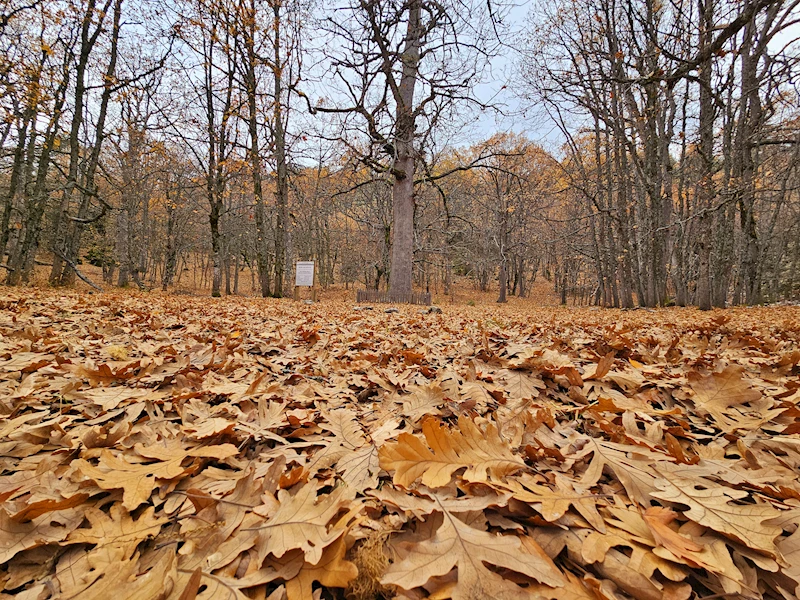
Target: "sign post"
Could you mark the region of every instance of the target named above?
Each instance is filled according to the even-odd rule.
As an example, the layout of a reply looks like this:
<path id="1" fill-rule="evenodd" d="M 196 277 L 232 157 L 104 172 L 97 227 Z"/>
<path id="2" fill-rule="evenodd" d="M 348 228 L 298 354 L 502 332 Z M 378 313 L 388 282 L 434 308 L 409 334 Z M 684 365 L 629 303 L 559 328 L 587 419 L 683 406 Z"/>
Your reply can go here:
<path id="1" fill-rule="evenodd" d="M 299 300 L 300 287 L 308 287 L 312 288 L 312 301 L 316 302 L 317 293 L 315 282 L 315 265 L 314 261 L 298 261 L 296 264 L 296 271 L 294 297 L 295 300 Z"/>

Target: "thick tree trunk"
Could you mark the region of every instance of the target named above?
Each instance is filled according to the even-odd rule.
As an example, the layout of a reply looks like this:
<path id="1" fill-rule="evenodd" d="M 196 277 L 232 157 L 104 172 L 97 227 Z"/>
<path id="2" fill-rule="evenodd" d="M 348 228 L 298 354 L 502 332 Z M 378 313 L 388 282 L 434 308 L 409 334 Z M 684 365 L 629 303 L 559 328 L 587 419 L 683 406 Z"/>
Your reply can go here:
<path id="1" fill-rule="evenodd" d="M 414 192 L 415 158 L 414 139 L 415 129 L 414 92 L 418 74 L 422 29 L 420 0 L 410 0 L 408 10 L 408 22 L 403 55 L 403 66 L 400 82 L 398 87 L 395 128 L 395 161 L 393 167 L 394 180 L 392 193 L 393 211 L 393 237 L 391 267 L 389 283 L 390 293 L 410 293 L 412 289 L 414 239 L 414 217 L 415 207 Z"/>
<path id="2" fill-rule="evenodd" d="M 698 275 L 695 296 L 695 300 L 700 310 L 709 310 L 712 304 L 711 275 L 711 247 L 713 227 L 712 216 L 712 204 L 715 196 L 713 177 L 714 113 L 713 98 L 711 86 L 712 68 L 711 57 L 700 64 L 698 81 L 700 86 L 699 107 L 699 140 L 698 149 L 701 162 L 701 169 L 697 192 L 699 214 L 697 247 L 698 261 Z M 700 43 L 700 52 L 711 40 L 714 15 L 714 0 L 704 0 L 703 14 L 701 18 Z"/>
<path id="3" fill-rule="evenodd" d="M 51 162 L 50 158 L 60 133 L 60 118 L 62 114 L 70 81 L 69 72 L 69 62 L 64 61 L 62 77 L 54 96 L 55 100 L 51 120 L 48 125 L 44 135 L 32 192 L 25 195 L 25 209 L 23 223 L 23 231 L 9 259 L 8 263 L 11 268 L 7 280 L 8 285 L 18 285 L 29 281 L 33 272 L 33 267 L 42 227 L 42 221 L 48 197 L 47 181 Z M 29 151 L 27 169 L 32 170 L 36 152 L 33 146 Z M 31 141 L 35 139 L 36 135 L 31 135 Z"/>
<path id="4" fill-rule="evenodd" d="M 290 229 L 291 225 L 289 211 L 288 169 L 286 159 L 286 145 L 283 110 L 283 66 L 281 52 L 281 13 L 282 1 L 272 0 L 273 15 L 274 87 L 273 127 L 274 135 L 274 153 L 276 164 L 276 173 L 275 190 L 277 209 L 275 248 L 275 275 L 273 288 L 274 296 L 282 297 L 289 291 L 292 257 L 289 252 L 290 244 Z"/>
<path id="5" fill-rule="evenodd" d="M 501 259 L 499 274 L 499 295 L 497 301 L 499 303 L 507 303 L 508 276 L 507 262 L 505 258 Z"/>
<path id="6" fill-rule="evenodd" d="M 737 185 L 740 215 L 740 224 L 744 238 L 744 245 L 741 269 L 741 277 L 744 290 L 745 301 L 748 305 L 761 303 L 761 285 L 759 269 L 760 247 L 755 216 L 755 178 L 756 166 L 753 154 L 753 139 L 756 129 L 760 126 L 761 114 L 761 106 L 757 73 L 758 56 L 753 47 L 755 22 L 751 22 L 745 27 L 743 44 L 741 50 L 741 105 L 734 149 L 734 175 Z"/>
<path id="7" fill-rule="evenodd" d="M 118 213 L 117 222 L 117 255 L 120 260 L 117 285 L 121 287 L 125 287 L 129 284 L 132 268 L 130 257 L 129 243 L 131 236 L 131 217 L 128 206 L 123 206 Z"/>
<path id="8" fill-rule="evenodd" d="M 218 203 L 212 202 L 212 207 L 209 216 L 209 221 L 211 233 L 212 251 L 212 297 L 221 297 L 221 292 L 222 263 L 221 248 L 221 237 L 219 225 L 220 215 L 220 207 Z"/>
<path id="9" fill-rule="evenodd" d="M 3 200 L 2 215 L 0 219 L 0 263 L 3 262 L 10 235 L 10 224 L 11 214 L 22 178 L 23 180 L 26 155 L 26 147 L 28 143 L 28 128 L 35 114 L 34 109 L 30 108 L 26 110 L 21 124 L 17 130 L 18 137 L 13 156 L 12 170 L 8 190 Z"/>
<path id="10" fill-rule="evenodd" d="M 244 16 L 246 20 L 244 42 L 245 50 L 244 54 L 245 70 L 244 77 L 246 90 L 248 113 L 248 131 L 250 139 L 250 151 L 249 155 L 252 177 L 254 200 L 254 209 L 256 228 L 256 260 L 258 275 L 259 289 L 262 297 L 267 297 L 271 294 L 270 285 L 270 275 L 267 242 L 267 218 L 263 194 L 262 158 L 258 125 L 257 90 L 256 65 L 258 59 L 255 47 L 256 23 L 256 0 L 250 0 Z"/>
<path id="11" fill-rule="evenodd" d="M 392 190 L 392 225 L 393 233 L 389 287 L 390 291 L 394 293 L 406 293 L 412 291 L 413 257 L 414 214 L 413 176 L 414 170 L 414 156 L 407 155 L 398 158 L 395 165 L 395 169 L 404 173 L 402 177 L 396 175 Z"/>

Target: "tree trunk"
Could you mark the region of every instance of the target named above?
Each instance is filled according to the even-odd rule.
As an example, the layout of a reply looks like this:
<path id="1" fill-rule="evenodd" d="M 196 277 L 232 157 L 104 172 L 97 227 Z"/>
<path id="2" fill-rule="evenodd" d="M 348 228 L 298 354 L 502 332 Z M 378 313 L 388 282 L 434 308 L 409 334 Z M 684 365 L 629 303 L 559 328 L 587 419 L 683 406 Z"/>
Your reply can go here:
<path id="1" fill-rule="evenodd" d="M 220 214 L 220 205 L 212 200 L 209 221 L 211 233 L 213 270 L 212 273 L 212 297 L 221 297 L 221 292 L 222 261 L 221 252 L 221 238 L 219 226 Z"/>
<path id="2" fill-rule="evenodd" d="M 3 262 L 8 244 L 10 233 L 9 229 L 11 214 L 21 179 L 23 179 L 26 155 L 26 148 L 28 141 L 28 127 L 35 115 L 35 110 L 29 107 L 25 112 L 21 123 L 17 130 L 18 137 L 13 156 L 12 170 L 7 193 L 3 201 L 2 214 L 0 218 L 0 263 Z"/>
<path id="3" fill-rule="evenodd" d="M 701 164 L 701 169 L 697 192 L 699 216 L 698 221 L 699 234 L 697 242 L 698 266 L 698 276 L 696 290 L 696 303 L 701 310 L 710 310 L 712 303 L 710 276 L 712 224 L 712 204 L 715 196 L 713 176 L 714 115 L 713 92 L 711 88 L 712 62 L 710 57 L 700 64 L 698 71 L 698 79 L 700 87 L 699 106 L 699 141 L 698 148 Z M 710 43 L 713 28 L 714 10 L 714 0 L 704 0 L 700 32 L 700 52 Z"/>
<path id="4" fill-rule="evenodd" d="M 162 278 L 162 291 L 167 291 L 168 287 L 172 282 L 174 278 L 177 264 L 177 246 L 175 238 L 176 216 L 176 206 L 170 196 L 171 191 L 169 177 L 167 177 L 165 183 L 166 206 L 167 212 L 165 262 Z"/>
<path id="5" fill-rule="evenodd" d="M 422 29 L 420 0 L 410 0 L 408 10 L 408 22 L 403 53 L 403 67 L 398 92 L 395 126 L 395 159 L 393 167 L 394 182 L 392 191 L 393 215 L 392 225 L 393 235 L 391 266 L 389 288 L 391 293 L 410 293 L 412 289 L 414 239 L 414 214 L 415 210 L 414 189 L 415 161 L 414 136 L 415 130 L 414 92 L 418 74 Z"/>
<path id="6" fill-rule="evenodd" d="M 23 225 L 23 233 L 18 241 L 8 262 L 11 269 L 6 282 L 10 285 L 17 285 L 28 282 L 32 274 L 35 256 L 38 249 L 43 217 L 48 197 L 47 182 L 50 164 L 50 159 L 60 132 L 60 118 L 62 114 L 70 81 L 69 72 L 70 62 L 65 58 L 61 80 L 56 91 L 52 115 L 45 132 L 36 172 L 36 176 L 32 192 L 26 195 L 25 210 Z M 34 161 L 35 148 L 30 148 L 28 160 L 31 169 Z M 31 140 L 35 140 L 35 135 L 31 135 Z"/>
<path id="7" fill-rule="evenodd" d="M 499 303 L 507 303 L 508 273 L 507 262 L 505 258 L 501 259 L 499 274 L 499 295 L 497 301 Z"/>
<path id="8" fill-rule="evenodd" d="M 275 298 L 284 296 L 290 287 L 290 283 L 287 279 L 287 261 L 290 265 L 292 258 L 289 253 L 290 239 L 290 221 L 288 203 L 288 171 L 286 159 L 286 145 L 282 99 L 283 91 L 283 67 L 281 53 L 281 0 L 272 0 L 273 15 L 274 87 L 273 127 L 274 133 L 274 153 L 276 164 L 276 191 L 277 213 L 275 247 L 275 275 L 273 289 Z"/>
<path id="9" fill-rule="evenodd" d="M 260 292 L 263 297 L 268 297 L 270 293 L 270 275 L 267 242 L 267 218 L 263 195 L 262 159 L 260 151 L 260 141 L 258 129 L 257 92 L 256 64 L 258 60 L 255 48 L 256 22 L 256 0 L 250 0 L 245 15 L 246 21 L 244 41 L 245 49 L 245 72 L 244 77 L 246 90 L 248 111 L 248 131 L 250 139 L 250 152 L 249 156 L 252 176 L 254 199 L 254 208 L 256 228 L 256 260 Z"/>
<path id="10" fill-rule="evenodd" d="M 70 178 L 67 185 L 71 187 L 68 195 L 65 188 L 64 202 L 58 216 L 61 228 L 66 232 L 61 249 L 55 253 L 50 278 L 51 285 L 72 285 L 75 280 L 75 271 L 71 264 L 77 264 L 83 230 L 88 219 L 91 200 L 97 196 L 95 178 L 99 163 L 101 148 L 106 135 L 104 129 L 108 106 L 114 86 L 122 4 L 122 0 L 114 0 L 112 31 L 109 62 L 104 77 L 104 82 L 95 130 L 95 140 L 86 168 L 81 194 L 81 200 L 75 220 L 69 218 L 69 202 L 77 182 L 77 163 L 79 159 L 79 147 L 72 147 L 80 143 L 78 138 L 81 122 L 80 118 L 77 129 L 73 124 L 70 140 Z M 76 107 L 73 119 L 78 118 L 78 105 L 82 114 L 84 99 L 77 96 L 85 93 L 84 75 L 85 67 L 100 31 L 110 2 L 102 10 L 102 16 L 96 30 L 89 39 L 88 46 L 82 43 L 76 90 Z M 94 0 L 90 0 L 91 10 L 87 10 L 86 19 L 91 22 L 94 12 Z M 73 168 L 73 157 L 76 163 Z M 63 253 L 63 259 L 58 253 Z"/>

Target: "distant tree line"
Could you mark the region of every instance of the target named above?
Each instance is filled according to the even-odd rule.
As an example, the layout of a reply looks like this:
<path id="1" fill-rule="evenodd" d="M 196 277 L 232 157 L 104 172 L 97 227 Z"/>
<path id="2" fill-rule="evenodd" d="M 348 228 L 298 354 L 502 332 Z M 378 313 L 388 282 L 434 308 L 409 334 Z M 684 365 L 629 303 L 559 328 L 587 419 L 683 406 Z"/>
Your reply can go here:
<path id="1" fill-rule="evenodd" d="M 252 292 L 277 297 L 290 292 L 294 260 L 317 260 L 320 283 L 404 290 L 416 287 L 450 293 L 455 277 L 469 277 L 480 290 L 495 290 L 501 303 L 510 295 L 526 296 L 537 277 L 550 281 L 562 300 L 618 307 L 696 304 L 702 308 L 797 298 L 800 293 L 800 98 L 797 91 L 799 0 L 605 0 L 545 2 L 531 8 L 523 48 L 516 53 L 518 101 L 531 123 L 550 120 L 559 134 L 537 144 L 524 134 L 498 133 L 465 144 L 460 132 L 495 107 L 478 93 L 494 59 L 509 51 L 508 8 L 496 3 L 361 0 L 329 10 L 298 0 L 153 0 L 136 4 L 128 0 L 0 0 L 0 251 L 7 285 L 26 284 L 43 277 L 56 286 L 87 280 L 87 264 L 101 268 L 104 285 L 208 289 L 212 295 Z"/>

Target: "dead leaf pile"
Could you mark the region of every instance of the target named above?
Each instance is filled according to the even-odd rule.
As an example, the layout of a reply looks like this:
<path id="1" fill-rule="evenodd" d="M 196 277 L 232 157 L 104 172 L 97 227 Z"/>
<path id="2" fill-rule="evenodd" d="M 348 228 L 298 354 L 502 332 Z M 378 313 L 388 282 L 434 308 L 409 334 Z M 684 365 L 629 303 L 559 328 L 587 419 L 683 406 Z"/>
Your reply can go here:
<path id="1" fill-rule="evenodd" d="M 304 599 L 319 598 L 585 599 L 796 598 L 800 592 L 800 310 L 791 307 L 702 313 L 689 309 L 636 312 L 546 309 L 523 313 L 507 308 L 449 308 L 437 315 L 404 306 L 398 314 L 359 310 L 342 303 L 308 306 L 283 301 L 234 299 L 214 300 L 139 294 L 82 295 L 52 291 L 6 290 L 0 315 L 0 599 Z"/>

